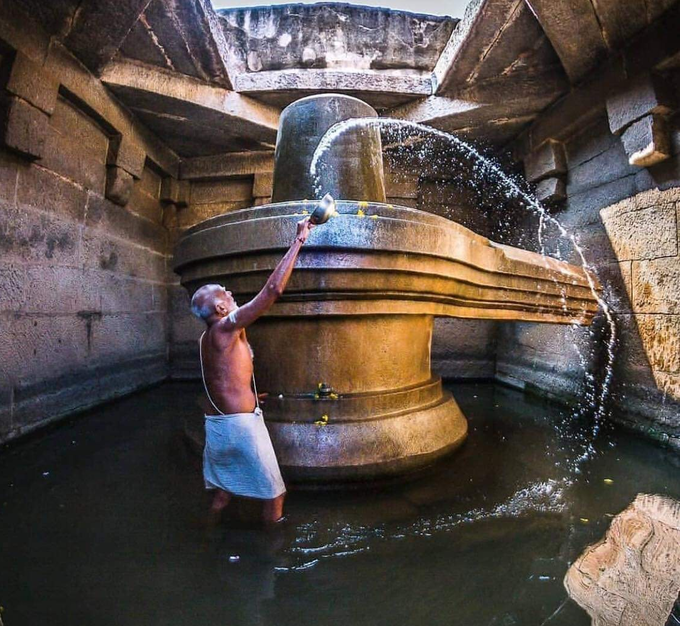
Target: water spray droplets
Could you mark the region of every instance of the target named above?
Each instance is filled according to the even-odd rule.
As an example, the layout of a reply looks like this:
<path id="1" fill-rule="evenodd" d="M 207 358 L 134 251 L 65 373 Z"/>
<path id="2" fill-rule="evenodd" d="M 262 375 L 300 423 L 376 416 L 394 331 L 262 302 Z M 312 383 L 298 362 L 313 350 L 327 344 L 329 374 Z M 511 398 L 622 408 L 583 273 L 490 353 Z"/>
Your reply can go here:
<path id="1" fill-rule="evenodd" d="M 607 333 L 602 377 L 598 380 L 591 370 L 596 356 L 595 345 L 583 346 L 581 324 L 575 323 L 569 326 L 582 377 L 582 400 L 569 416 L 572 422 L 592 415 L 591 437 L 587 440 L 582 434 L 574 435 L 579 448 L 569 462 L 570 468 L 575 474 L 582 464 L 595 453 L 593 441 L 601 429 L 601 422 L 606 414 L 612 379 L 617 333 L 612 313 L 607 303 L 597 290 L 594 268 L 588 262 L 576 236 L 572 234 L 531 195 L 522 180 L 504 172 L 497 163 L 482 154 L 470 145 L 451 134 L 413 122 L 373 117 L 346 120 L 331 127 L 321 139 L 312 158 L 310 169 L 318 198 L 322 195 L 321 182 L 324 167 L 323 157 L 336 139 L 348 130 L 376 128 L 389 135 L 388 144 L 393 159 L 413 160 L 434 170 L 440 175 L 446 175 L 447 182 L 459 180 L 476 191 L 490 197 L 490 204 L 499 204 L 511 200 L 537 218 L 537 241 L 540 253 L 545 256 L 563 260 L 565 255 L 559 244 L 560 240 L 568 242 L 579 261 L 590 289 L 603 315 Z M 567 295 L 565 286 L 559 286 L 563 311 L 567 312 Z M 509 232 L 515 224 L 507 216 L 500 223 L 505 232 Z M 553 251 L 547 249 L 547 232 L 554 236 L 557 248 Z M 436 141 L 456 150 L 452 155 L 443 149 L 437 149 Z M 518 238 L 517 244 L 527 246 L 526 236 L 523 232 Z M 464 178 L 460 172 L 470 169 L 471 175 Z M 496 184 L 489 187 L 489 179 Z M 591 329 L 587 337 L 594 337 Z M 557 427 L 565 430 L 566 425 Z"/>

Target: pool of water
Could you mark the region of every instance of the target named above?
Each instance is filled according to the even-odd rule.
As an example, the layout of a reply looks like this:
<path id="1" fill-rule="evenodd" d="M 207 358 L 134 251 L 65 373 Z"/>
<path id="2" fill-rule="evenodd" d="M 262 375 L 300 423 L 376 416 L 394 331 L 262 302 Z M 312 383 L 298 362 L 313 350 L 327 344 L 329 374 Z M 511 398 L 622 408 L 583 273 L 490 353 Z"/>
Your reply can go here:
<path id="1" fill-rule="evenodd" d="M 183 420 L 197 410 L 198 384 L 169 383 L 123 399 L 0 450 L 0 603 L 5 626 L 66 625 L 328 625 L 539 625 L 586 626 L 591 620 L 568 598 L 562 584 L 564 572 L 585 546 L 602 537 L 613 515 L 625 508 L 639 492 L 659 493 L 680 499 L 679 457 L 627 433 L 606 431 L 598 438 L 596 455 L 575 475 L 569 468 L 573 441 L 588 431 L 585 425 L 565 425 L 562 408 L 493 384 L 463 384 L 450 387 L 470 422 L 470 437 L 462 449 L 427 472 L 401 483 L 361 490 L 325 492 L 292 491 L 286 503 L 287 521 L 269 532 L 250 527 L 242 520 L 248 509 L 236 506 L 218 527 L 205 524 L 209 498 L 202 488 L 200 460 L 188 449 L 181 433 Z"/>

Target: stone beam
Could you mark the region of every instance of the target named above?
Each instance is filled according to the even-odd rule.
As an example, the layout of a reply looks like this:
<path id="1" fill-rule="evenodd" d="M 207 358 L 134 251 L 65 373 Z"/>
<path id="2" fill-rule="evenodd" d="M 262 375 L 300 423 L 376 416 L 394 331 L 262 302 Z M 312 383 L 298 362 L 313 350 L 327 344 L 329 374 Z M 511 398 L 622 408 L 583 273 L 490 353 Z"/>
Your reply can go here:
<path id="1" fill-rule="evenodd" d="M 235 78 L 235 90 L 240 93 L 249 94 L 256 94 L 285 91 L 302 92 L 346 91 L 405 95 L 424 96 L 432 94 L 432 80 L 430 74 L 389 74 L 382 70 L 361 69 L 356 71 L 319 69 L 288 69 L 288 70 L 242 73 Z"/>
<path id="2" fill-rule="evenodd" d="M 267 144 L 275 144 L 280 112 L 276 108 L 235 92 L 183 75 L 153 66 L 127 61 L 115 61 L 108 65 L 102 75 L 102 81 L 122 98 L 129 107 L 190 118 L 195 121 L 227 128 L 233 135 L 240 135 Z"/>
<path id="3" fill-rule="evenodd" d="M 563 76 L 551 72 L 542 76 L 526 76 L 486 82 L 466 89 L 453 96 L 431 96 L 412 103 L 405 104 L 385 112 L 385 116 L 421 123 L 444 130 L 451 131 L 484 125 L 494 120 L 516 120 L 534 115 L 548 106 L 558 97 L 565 85 Z M 503 94 L 502 99 L 497 94 Z"/>
<path id="4" fill-rule="evenodd" d="M 666 81 L 651 73 L 644 73 L 627 83 L 606 101 L 607 115 L 612 133 L 620 136 L 630 164 L 642 167 L 648 167 L 669 158 L 671 154 L 670 128 L 668 121 L 676 106 L 674 91 Z"/>
<path id="5" fill-rule="evenodd" d="M 540 116 L 532 126 L 518 138 L 515 149 L 516 157 L 521 160 L 524 156 L 549 139 L 564 141 L 590 121 L 605 112 L 607 100 L 619 92 L 626 89 L 626 85 L 639 79 L 641 75 L 663 67 L 666 62 L 680 53 L 680 39 L 677 35 L 680 30 L 680 3 L 676 5 L 664 14 L 664 19 L 655 22 L 626 46 L 614 57 L 587 76 L 582 83 Z M 618 128 L 618 120 L 613 127 Z"/>
<path id="6" fill-rule="evenodd" d="M 577 83 L 591 70 L 607 58 L 609 50 L 591 0 L 571 0 L 567 2 L 551 0 L 525 0 L 548 37 L 572 83 Z"/>
<path id="7" fill-rule="evenodd" d="M 94 73 L 98 75 L 103 67 L 111 60 L 141 15 L 152 0 L 86 0 L 80 3 L 74 17 L 72 25 L 64 40 L 64 44 Z"/>
<path id="8" fill-rule="evenodd" d="M 272 173 L 274 169 L 274 151 L 264 151 L 262 152 L 249 152 L 231 153 L 192 158 L 183 160 L 180 167 L 180 180 L 203 180 L 233 178 L 238 178 L 254 174 Z"/>
<path id="9" fill-rule="evenodd" d="M 464 17 L 453 32 L 435 66 L 433 73 L 436 86 L 435 94 L 447 93 L 463 84 L 472 80 L 478 66 L 502 35 L 503 31 L 515 20 L 525 0 L 472 0 L 467 6 Z"/>
<path id="10" fill-rule="evenodd" d="M 613 134 L 619 135 L 630 125 L 645 116 L 652 114 L 656 114 L 664 116 L 670 115 L 675 107 L 675 97 L 671 86 L 659 77 L 650 73 L 644 73 L 620 88 L 617 92 L 607 99 L 606 105 L 610 129 Z"/>

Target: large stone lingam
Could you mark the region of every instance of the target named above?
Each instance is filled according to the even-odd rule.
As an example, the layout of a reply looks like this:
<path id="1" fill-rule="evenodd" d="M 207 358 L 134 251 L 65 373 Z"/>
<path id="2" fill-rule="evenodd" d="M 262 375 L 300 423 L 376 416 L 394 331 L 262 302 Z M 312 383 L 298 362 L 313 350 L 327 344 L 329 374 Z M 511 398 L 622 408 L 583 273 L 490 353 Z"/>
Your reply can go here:
<path id="1" fill-rule="evenodd" d="M 454 398 L 431 372 L 430 358 L 433 321 L 435 316 L 565 323 L 589 323 L 598 306 L 582 269 L 526 251 L 497 244 L 449 220 L 418 210 L 385 204 L 380 136 L 377 128 L 363 126 L 343 133 L 325 155 L 320 190 L 337 198 L 339 215 L 312 232 L 282 299 L 248 331 L 254 350 L 259 391 L 268 391 L 265 416 L 284 475 L 289 481 L 324 482 L 379 478 L 419 468 L 458 447 L 466 438 L 467 423 Z M 305 98 L 290 105 L 282 114 L 277 143 L 272 204 L 228 213 L 203 222 L 185 233 L 176 250 L 175 269 L 190 294 L 207 282 L 224 283 L 241 303 L 255 296 L 294 237 L 296 224 L 305 210 L 313 210 L 314 182 L 308 172 L 314 148 L 328 128 L 344 119 L 377 115 L 368 104 L 347 96 L 325 95 Z"/>

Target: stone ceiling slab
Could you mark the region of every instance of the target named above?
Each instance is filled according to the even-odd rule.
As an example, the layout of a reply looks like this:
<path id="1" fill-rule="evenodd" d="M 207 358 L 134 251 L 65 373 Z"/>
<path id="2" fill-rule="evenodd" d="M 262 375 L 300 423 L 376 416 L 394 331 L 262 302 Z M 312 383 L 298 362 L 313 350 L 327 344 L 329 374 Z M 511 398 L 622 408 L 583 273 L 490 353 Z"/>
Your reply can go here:
<path id="1" fill-rule="evenodd" d="M 64 44 L 92 71 L 98 75 L 103 67 L 110 61 L 119 49 L 141 15 L 148 6 L 152 0 L 118 0 L 111 2 L 102 2 L 98 0 L 87 0 L 80 3 L 74 16 L 71 28 L 64 40 Z"/>
<path id="2" fill-rule="evenodd" d="M 485 141 L 497 146 L 507 143 L 512 137 L 512 132 L 517 133 L 543 110 L 557 99 L 567 86 L 564 76 L 560 73 L 550 72 L 543 76 L 532 75 L 488 81 L 461 91 L 458 95 L 450 97 L 442 96 L 433 96 L 386 111 L 384 116 L 416 122 L 472 139 Z"/>
<path id="3" fill-rule="evenodd" d="M 189 77 L 155 67 L 124 60 L 119 60 L 106 67 L 101 80 L 134 112 L 183 156 L 261 148 L 274 145 L 278 126 L 279 110 L 248 97 Z"/>
<path id="4" fill-rule="evenodd" d="M 121 50 L 124 56 L 194 77 L 207 82 L 213 82 L 228 88 L 232 86 L 231 69 L 229 65 L 232 54 L 228 47 L 218 18 L 209 0 L 152 0 L 130 33 Z"/>
<path id="5" fill-rule="evenodd" d="M 358 96 L 378 108 L 393 106 L 415 98 L 431 95 L 432 89 L 431 73 L 405 74 L 390 73 L 385 70 L 362 70 L 354 71 L 319 69 L 293 69 L 267 72 L 251 72 L 238 75 L 235 82 L 236 91 L 252 96 L 282 107 L 306 95 L 322 93 L 341 93 Z"/>
<path id="6" fill-rule="evenodd" d="M 458 20 L 451 18 L 336 3 L 319 3 L 312 5 L 263 6 L 254 8 L 224 9 L 218 11 L 225 36 L 235 55 L 234 62 L 240 73 L 302 68 L 323 69 L 375 69 L 431 71 Z"/>

